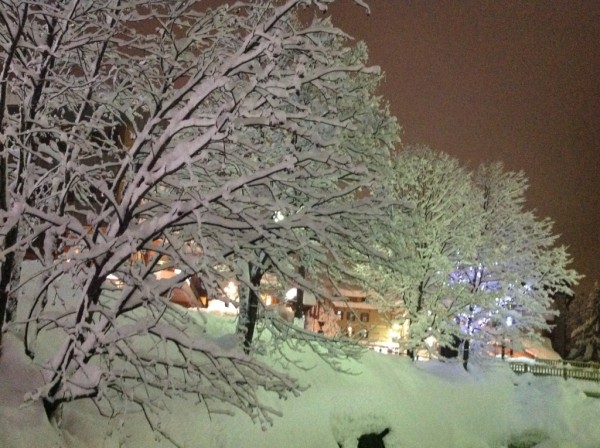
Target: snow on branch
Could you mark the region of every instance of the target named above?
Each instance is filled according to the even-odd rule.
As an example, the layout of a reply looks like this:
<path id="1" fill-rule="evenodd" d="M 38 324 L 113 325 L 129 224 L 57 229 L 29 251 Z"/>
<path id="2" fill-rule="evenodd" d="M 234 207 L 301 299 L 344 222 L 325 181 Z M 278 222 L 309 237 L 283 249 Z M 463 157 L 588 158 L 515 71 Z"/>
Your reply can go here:
<path id="1" fill-rule="evenodd" d="M 373 194 L 382 190 L 389 156 L 398 137 L 398 125 L 374 93 L 380 78 L 377 69 L 367 68 L 365 46 L 347 47 L 347 36 L 324 18 L 303 26 L 294 13 L 302 5 L 328 6 L 331 0 L 287 0 L 272 3 L 240 2 L 205 12 L 192 2 L 154 3 L 143 0 L 123 0 L 47 2 L 7 0 L 0 14 L 0 36 L 6 56 L 0 76 L 1 167 L 0 222 L 2 269 L 0 303 L 17 305 L 25 327 L 26 352 L 42 366 L 46 384 L 31 397 L 42 400 L 51 419 L 65 402 L 91 397 L 100 408 L 121 396 L 141 406 L 152 426 L 152 407 L 169 395 L 194 394 L 210 403 L 220 401 L 239 408 L 264 424 L 277 413 L 260 401 L 259 389 L 280 396 L 299 392 L 296 382 L 243 352 L 240 341 L 225 349 L 203 332 L 204 324 L 184 318 L 170 302 L 176 294 L 190 294 L 192 280 L 199 291 L 213 298 L 224 298 L 224 284 L 233 279 L 260 294 L 260 288 L 244 276 L 249 265 L 258 271 L 272 269 L 282 282 L 299 281 L 308 290 L 323 290 L 321 275 L 352 275 L 352 262 L 372 256 L 374 249 L 363 229 L 384 216 L 387 198 Z M 273 323 L 272 330 L 308 345 L 330 363 L 353 354 L 352 346 L 322 344 L 318 337 Z M 21 276 L 20 270 L 25 255 L 36 259 L 34 276 Z M 38 346 L 49 338 L 57 342 L 50 357 L 42 360 Z M 298 279 L 299 264 L 313 270 L 314 278 Z"/>

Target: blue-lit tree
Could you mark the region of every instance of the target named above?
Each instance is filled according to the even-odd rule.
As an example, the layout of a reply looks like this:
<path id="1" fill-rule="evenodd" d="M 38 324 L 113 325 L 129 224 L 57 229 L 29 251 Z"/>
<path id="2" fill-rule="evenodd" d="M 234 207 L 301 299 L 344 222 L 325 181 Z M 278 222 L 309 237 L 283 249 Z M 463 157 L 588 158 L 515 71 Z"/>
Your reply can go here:
<path id="1" fill-rule="evenodd" d="M 524 174 L 504 170 L 501 164 L 482 166 L 473 175 L 451 157 L 425 149 L 400 151 L 394 163 L 395 176 L 392 182 L 393 194 L 401 204 L 392 214 L 390 227 L 380 230 L 379 244 L 389 257 L 384 265 L 371 266 L 374 296 L 382 311 L 398 322 L 410 322 L 410 328 L 402 340 L 409 354 L 422 347 L 426 338 L 433 337 L 441 347 L 456 348 L 459 341 L 463 340 L 463 362 L 466 369 L 473 340 L 484 347 L 491 343 L 504 344 L 525 337 L 537 337 L 541 331 L 549 328 L 548 319 L 554 314 L 551 310 L 552 296 L 556 293 L 569 293 L 578 279 L 577 273 L 568 267 L 570 260 L 565 247 L 555 245 L 557 237 L 552 233 L 552 222 L 548 219 L 538 219 L 534 213 L 525 209 L 526 178 Z"/>
<path id="2" fill-rule="evenodd" d="M 475 257 L 468 261 L 460 260 L 451 276 L 452 283 L 462 292 L 468 292 L 471 296 L 468 306 L 460 316 L 460 321 L 466 336 L 463 354 L 463 361 L 466 369 L 471 339 L 485 344 L 493 342 L 502 346 L 508 341 L 517 341 L 523 336 L 538 338 L 541 331 L 549 329 L 548 320 L 555 314 L 551 310 L 552 298 L 555 293 L 572 294 L 571 287 L 578 282 L 578 274 L 568 267 L 571 260 L 564 246 L 555 246 L 557 236 L 552 233 L 553 222 L 549 219 L 540 219 L 532 212 L 525 209 L 526 176 L 521 172 L 505 171 L 501 163 L 481 166 L 473 177 L 478 194 L 474 200 L 478 204 L 480 220 L 479 233 L 476 238 Z"/>

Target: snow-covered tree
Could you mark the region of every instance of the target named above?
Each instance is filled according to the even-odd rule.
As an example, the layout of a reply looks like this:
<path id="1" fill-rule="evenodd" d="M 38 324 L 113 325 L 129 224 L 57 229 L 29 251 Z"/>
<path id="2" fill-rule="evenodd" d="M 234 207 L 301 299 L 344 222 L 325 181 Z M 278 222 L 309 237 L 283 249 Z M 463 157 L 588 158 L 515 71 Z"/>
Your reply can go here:
<path id="1" fill-rule="evenodd" d="M 463 360 L 466 368 L 472 339 L 485 344 L 492 342 L 502 345 L 512 341 L 516 344 L 521 336 L 534 336 L 548 327 L 547 319 L 553 314 L 550 307 L 554 293 L 569 294 L 579 278 L 576 272 L 568 267 L 570 259 L 564 246 L 555 246 L 556 237 L 552 232 L 552 222 L 548 219 L 540 220 L 524 207 L 527 180 L 523 173 L 505 171 L 501 164 L 484 165 L 473 175 L 449 156 L 429 150 L 408 150 L 399 153 L 395 162 L 395 175 L 393 182 L 395 197 L 401 204 L 393 215 L 392 223 L 378 231 L 379 245 L 387 251 L 388 260 L 370 271 L 375 300 L 382 311 L 397 322 L 409 321 L 409 330 L 403 342 L 409 353 L 424 346 L 424 341 L 432 336 L 440 347 L 457 347 L 457 343 L 464 339 Z"/>
<path id="2" fill-rule="evenodd" d="M 525 209 L 525 192 L 527 188 L 527 179 L 523 172 L 506 171 L 500 163 L 480 166 L 474 178 L 479 194 L 472 199 L 478 204 L 481 224 L 477 231 L 475 258 L 469 256 L 469 261 L 461 259 L 458 264 L 458 268 L 452 275 L 452 282 L 457 289 L 468 292 L 471 296 L 468 306 L 461 315 L 461 325 L 466 335 L 463 359 L 466 368 L 471 339 L 486 343 L 493 342 L 503 345 L 510 341 L 517 343 L 521 336 L 537 337 L 541 331 L 549 328 L 548 320 L 555 313 L 551 311 L 552 297 L 555 293 L 572 294 L 571 287 L 577 283 L 579 276 L 573 269 L 567 268 L 571 261 L 565 246 L 555 246 L 557 236 L 552 233 L 553 222 L 549 219 L 538 219 L 534 213 Z"/>
<path id="3" fill-rule="evenodd" d="M 457 160 L 443 153 L 426 148 L 407 148 L 398 153 L 394 161 L 393 189 L 395 198 L 402 205 L 393 211 L 392 224 L 380 231 L 381 238 L 379 244 L 385 248 L 389 257 L 388 262 L 375 270 L 376 283 L 372 289 L 377 292 L 374 298 L 382 311 L 400 323 L 408 321 L 410 330 L 400 342 L 412 357 L 416 349 L 426 347 L 425 340 L 431 336 L 444 346 L 452 344 L 459 328 L 451 324 L 452 317 L 464 307 L 464 295 L 455 290 L 449 279 L 456 267 L 457 257 L 469 257 L 478 223 L 478 218 L 472 197 L 474 193 L 470 173 L 460 165 Z"/>
<path id="4" fill-rule="evenodd" d="M 581 316 L 582 320 L 580 324 L 575 327 L 571 333 L 572 347 L 569 354 L 569 359 L 580 359 L 584 361 L 600 361 L 600 286 L 596 283 L 593 289 L 585 299 L 591 306 L 585 309 L 590 311 L 587 315 Z"/>
<path id="5" fill-rule="evenodd" d="M 318 290 L 321 276 L 349 272 L 349 257 L 367 257 L 370 249 L 362 229 L 380 214 L 386 199 L 375 194 L 397 132 L 397 124 L 373 92 L 379 80 L 376 69 L 365 68 L 366 50 L 362 44 L 348 49 L 344 34 L 320 17 L 305 25 L 294 16 L 298 6 L 313 4 L 324 9 L 330 0 L 284 0 L 276 2 L 239 2 L 203 12 L 195 1 L 157 2 L 142 0 L 72 0 L 63 2 L 5 1 L 0 15 L 2 140 L 2 284 L 6 299 L 15 269 L 14 253 L 28 249 L 39 260 L 36 276 L 21 279 L 20 284 L 35 282 L 33 305 L 19 314 L 26 316 L 25 346 L 28 353 L 41 363 L 46 385 L 31 396 L 42 400 L 50 417 L 67 401 L 90 397 L 106 412 L 100 399 L 120 395 L 140 405 L 148 413 L 164 394 L 191 393 L 208 402 L 215 400 L 233 404 L 264 423 L 273 412 L 261 404 L 254 392 L 258 387 L 282 395 L 297 389 L 294 381 L 239 352 L 239 346 L 227 350 L 202 335 L 194 323 L 168 304 L 172 292 L 195 275 L 211 297 L 223 297 L 223 283 L 234 277 L 247 290 L 257 292 L 261 273 L 269 270 L 307 290 Z M 60 342 L 50 358 L 41 361 L 34 345 L 40 336 Z M 299 266 L 305 266 L 313 276 L 299 276 Z M 157 273 L 169 270 L 175 275 L 167 279 Z"/>
<path id="6" fill-rule="evenodd" d="M 308 131 L 317 133 L 319 141 L 315 142 L 297 136 L 297 131 L 293 129 L 292 145 L 303 153 L 315 147 L 328 159 L 314 159 L 300 165 L 300 169 L 273 176 L 266 191 L 263 186 L 256 189 L 256 203 L 264 204 L 266 208 L 261 214 L 274 222 L 268 222 L 268 236 L 259 243 L 254 241 L 248 246 L 251 251 L 259 250 L 261 259 L 250 268 L 249 274 L 269 271 L 283 282 L 315 293 L 320 297 L 335 294 L 335 282 L 353 275 L 351 263 L 367 259 L 372 252 L 369 233 L 363 230 L 381 215 L 388 202 L 387 196 L 377 194 L 382 186 L 373 174 L 385 178 L 389 165 L 389 152 L 397 138 L 398 126 L 373 93 L 381 78 L 372 74 L 338 73 L 326 83 L 322 79 L 317 86 L 309 85 L 301 93 L 302 102 L 320 111 L 326 111 L 326 117 L 337 115 L 341 127 L 327 119 L 317 123 L 304 123 Z M 366 48 L 360 44 L 355 50 L 343 52 L 341 64 L 354 66 L 366 61 Z M 278 142 L 290 137 L 280 136 L 278 132 L 271 132 L 267 138 L 262 130 L 263 139 Z M 283 149 L 277 142 L 268 152 L 273 155 Z M 339 46 L 339 38 L 321 44 Z M 252 322 L 240 321 L 240 325 L 252 326 Z M 242 255 L 242 259 L 248 260 L 252 255 Z M 334 285 L 333 291 L 326 287 L 329 283 Z M 271 202 L 270 198 L 277 198 L 278 203 Z M 241 247 L 237 250 L 242 253 L 246 249 Z M 287 156 L 284 149 L 281 156 Z"/>

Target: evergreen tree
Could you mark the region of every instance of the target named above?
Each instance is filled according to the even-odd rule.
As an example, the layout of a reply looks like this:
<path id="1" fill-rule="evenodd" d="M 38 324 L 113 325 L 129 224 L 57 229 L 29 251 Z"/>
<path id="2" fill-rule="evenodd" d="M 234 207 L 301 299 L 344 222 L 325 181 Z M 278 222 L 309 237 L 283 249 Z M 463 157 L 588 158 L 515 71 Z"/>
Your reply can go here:
<path id="1" fill-rule="evenodd" d="M 585 316 L 582 323 L 577 326 L 572 332 L 571 337 L 573 341 L 573 347 L 569 355 L 569 359 L 579 359 L 585 361 L 600 361 L 600 288 L 597 283 L 589 294 L 586 301 L 591 304 L 589 315 Z"/>

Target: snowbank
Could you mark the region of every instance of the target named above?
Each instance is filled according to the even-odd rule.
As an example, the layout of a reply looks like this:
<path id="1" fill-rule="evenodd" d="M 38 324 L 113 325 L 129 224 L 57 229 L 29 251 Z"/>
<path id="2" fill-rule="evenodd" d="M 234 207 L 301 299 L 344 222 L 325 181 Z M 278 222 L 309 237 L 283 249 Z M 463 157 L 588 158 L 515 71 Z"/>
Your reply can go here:
<path id="1" fill-rule="evenodd" d="M 392 431 L 384 438 L 387 448 L 495 448 L 515 446 L 599 448 L 600 444 L 600 400 L 584 396 L 582 384 L 555 378 L 542 378 L 525 375 L 518 377 L 501 361 L 493 360 L 473 366 L 467 374 L 459 364 L 434 361 L 414 363 L 405 358 L 366 352 L 360 361 L 348 361 L 342 365 L 348 373 L 336 372 L 310 352 L 289 352 L 290 362 L 286 368 L 308 388 L 301 396 L 282 401 L 264 398 L 284 416 L 275 420 L 273 427 L 263 430 L 245 415 L 235 411 L 233 416 L 208 413 L 205 404 L 175 398 L 161 414 L 161 428 L 183 447 L 222 448 L 317 448 L 356 447 L 356 440 L 362 433 L 379 432 L 388 426 Z M 35 369 L 20 352 L 19 342 L 14 335 L 6 334 L 3 354 L 0 365 L 0 446 L 7 448 L 52 447 L 78 448 L 89 447 L 173 447 L 165 438 L 151 433 L 138 411 L 111 419 L 99 416 L 90 402 L 81 401 L 65 407 L 60 432 L 46 422 L 41 404 L 21 405 L 23 395 L 40 381 Z M 208 315 L 207 330 L 213 337 L 230 332 L 235 324 L 234 317 Z"/>

